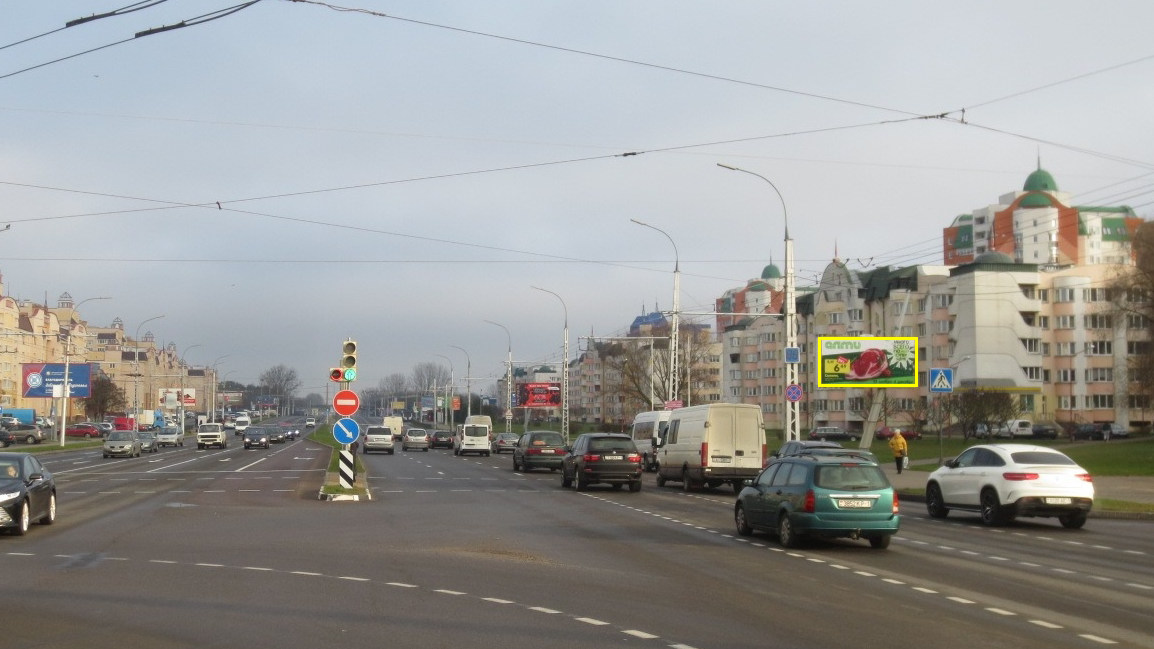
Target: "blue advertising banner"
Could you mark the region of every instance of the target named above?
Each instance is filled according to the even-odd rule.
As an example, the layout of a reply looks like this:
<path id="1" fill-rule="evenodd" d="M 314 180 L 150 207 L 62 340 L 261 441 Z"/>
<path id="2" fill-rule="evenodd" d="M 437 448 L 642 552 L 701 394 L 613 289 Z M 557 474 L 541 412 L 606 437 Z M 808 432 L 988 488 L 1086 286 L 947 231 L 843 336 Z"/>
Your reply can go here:
<path id="1" fill-rule="evenodd" d="M 22 396 L 28 398 L 52 398 L 53 386 L 64 386 L 65 365 L 61 363 L 22 363 Z M 88 398 L 91 394 L 91 364 L 85 363 L 70 363 L 68 369 L 70 398 Z"/>

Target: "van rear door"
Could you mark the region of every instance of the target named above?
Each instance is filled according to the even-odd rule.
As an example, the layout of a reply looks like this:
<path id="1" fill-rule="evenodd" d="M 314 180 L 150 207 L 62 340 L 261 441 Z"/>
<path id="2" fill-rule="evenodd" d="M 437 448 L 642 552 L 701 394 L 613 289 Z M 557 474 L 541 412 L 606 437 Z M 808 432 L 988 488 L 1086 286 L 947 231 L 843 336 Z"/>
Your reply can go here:
<path id="1" fill-rule="evenodd" d="M 756 408 L 732 408 L 734 432 L 734 467 L 739 468 L 760 470 L 763 465 L 763 456 L 765 447 L 764 436 L 760 423 L 759 412 Z"/>

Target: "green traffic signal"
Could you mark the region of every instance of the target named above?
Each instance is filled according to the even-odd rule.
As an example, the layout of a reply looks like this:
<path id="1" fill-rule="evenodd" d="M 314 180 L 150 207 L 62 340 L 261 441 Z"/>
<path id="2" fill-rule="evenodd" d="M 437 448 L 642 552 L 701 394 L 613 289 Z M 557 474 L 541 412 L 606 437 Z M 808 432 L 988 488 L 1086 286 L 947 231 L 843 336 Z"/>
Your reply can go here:
<path id="1" fill-rule="evenodd" d="M 343 373 L 343 377 L 345 381 L 352 381 L 356 380 L 357 372 L 355 368 L 346 368 Z"/>

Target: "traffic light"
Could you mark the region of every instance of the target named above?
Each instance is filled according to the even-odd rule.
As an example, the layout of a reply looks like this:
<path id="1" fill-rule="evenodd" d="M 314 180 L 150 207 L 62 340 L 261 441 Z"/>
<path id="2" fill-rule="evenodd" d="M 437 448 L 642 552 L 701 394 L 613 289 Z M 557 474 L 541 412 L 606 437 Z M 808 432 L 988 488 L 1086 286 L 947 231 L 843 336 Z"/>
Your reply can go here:
<path id="1" fill-rule="evenodd" d="M 356 341 L 349 339 L 344 342 L 342 350 L 342 357 L 340 365 L 343 370 L 343 380 L 348 381 L 352 381 L 356 379 L 357 371 L 356 367 L 357 361 L 357 345 Z"/>
<path id="2" fill-rule="evenodd" d="M 331 381 L 344 381 L 344 370 L 340 368 L 332 368 L 330 371 L 329 377 Z"/>

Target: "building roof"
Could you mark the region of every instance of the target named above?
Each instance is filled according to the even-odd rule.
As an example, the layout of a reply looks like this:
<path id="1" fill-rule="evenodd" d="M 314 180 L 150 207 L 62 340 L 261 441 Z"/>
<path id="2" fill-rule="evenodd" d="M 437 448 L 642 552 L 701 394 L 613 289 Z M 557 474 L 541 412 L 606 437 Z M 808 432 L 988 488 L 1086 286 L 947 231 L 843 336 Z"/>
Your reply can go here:
<path id="1" fill-rule="evenodd" d="M 768 279 L 775 279 L 783 277 L 780 270 L 775 264 L 770 263 L 769 265 L 765 266 L 761 274 L 761 279 L 765 280 Z"/>

